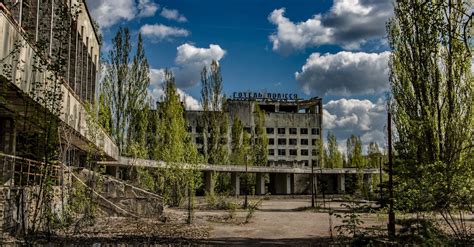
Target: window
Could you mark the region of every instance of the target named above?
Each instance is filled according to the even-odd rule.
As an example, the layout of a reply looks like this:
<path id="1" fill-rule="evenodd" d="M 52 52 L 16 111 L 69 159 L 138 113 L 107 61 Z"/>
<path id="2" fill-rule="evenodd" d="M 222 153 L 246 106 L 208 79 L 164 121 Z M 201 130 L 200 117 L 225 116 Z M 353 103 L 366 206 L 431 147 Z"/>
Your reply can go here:
<path id="1" fill-rule="evenodd" d="M 274 156 L 275 152 L 274 153 L 274 149 L 268 149 L 268 155 L 270 156 Z"/>
<path id="2" fill-rule="evenodd" d="M 203 137 L 196 137 L 196 144 L 203 144 Z"/>
<path id="3" fill-rule="evenodd" d="M 187 128 L 187 132 L 190 133 L 192 133 L 192 126 L 188 126 Z"/>
<path id="4" fill-rule="evenodd" d="M 203 131 L 203 127 L 197 126 L 196 129 L 196 133 L 202 133 Z"/>
<path id="5" fill-rule="evenodd" d="M 318 161 L 316 160 L 312 160 L 312 165 L 316 167 L 318 167 Z"/>
<path id="6" fill-rule="evenodd" d="M 305 167 L 309 166 L 309 161 L 308 160 L 304 160 L 303 162 L 304 166 L 307 166 Z"/>
<path id="7" fill-rule="evenodd" d="M 282 138 L 278 139 L 278 145 L 286 145 L 286 139 Z"/>
<path id="8" fill-rule="evenodd" d="M 301 151 L 301 155 L 304 156 L 308 156 L 308 150 L 306 149 L 302 149 Z"/>
<path id="9" fill-rule="evenodd" d="M 317 144 L 317 140 L 319 139 L 312 139 L 312 145 L 316 145 Z"/>
<path id="10" fill-rule="evenodd" d="M 285 156 L 286 154 L 286 150 L 284 149 L 278 149 L 278 155 L 281 156 Z"/>
<path id="11" fill-rule="evenodd" d="M 251 134 L 251 128 L 249 127 L 245 127 L 244 130 L 246 132 L 250 134 Z"/>
<path id="12" fill-rule="evenodd" d="M 320 131 L 319 133 L 319 128 L 312 128 L 312 135 L 319 135 Z"/>
<path id="13" fill-rule="evenodd" d="M 297 129 L 295 128 L 290 128 L 289 131 L 290 134 L 295 135 L 297 134 Z"/>
<path id="14" fill-rule="evenodd" d="M 318 155 L 318 153 L 317 149 L 312 149 L 312 155 L 314 156 Z"/>
<path id="15" fill-rule="evenodd" d="M 268 139 L 269 141 L 269 145 L 274 145 L 274 138 L 270 138 Z"/>
<path id="16" fill-rule="evenodd" d="M 266 128 L 266 133 L 269 134 L 274 134 L 274 128 Z"/>
<path id="17" fill-rule="evenodd" d="M 300 141 L 301 145 L 308 145 L 308 139 L 301 139 Z"/>
<path id="18" fill-rule="evenodd" d="M 300 134 L 308 134 L 308 129 L 306 128 L 300 128 Z"/>
<path id="19" fill-rule="evenodd" d="M 297 139 L 289 139 L 289 145 L 297 145 Z"/>
<path id="20" fill-rule="evenodd" d="M 290 149 L 289 151 L 289 155 L 292 156 L 296 156 L 297 154 L 297 150 L 295 149 Z"/>
<path id="21" fill-rule="evenodd" d="M 278 134 L 285 134 L 286 133 L 285 128 L 278 128 Z"/>

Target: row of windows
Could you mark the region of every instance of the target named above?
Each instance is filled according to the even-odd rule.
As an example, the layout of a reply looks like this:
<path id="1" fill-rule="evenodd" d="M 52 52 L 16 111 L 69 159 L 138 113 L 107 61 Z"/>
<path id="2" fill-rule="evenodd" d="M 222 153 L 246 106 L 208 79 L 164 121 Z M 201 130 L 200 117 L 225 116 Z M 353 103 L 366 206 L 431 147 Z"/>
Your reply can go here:
<path id="1" fill-rule="evenodd" d="M 268 160 L 268 165 L 271 166 L 280 165 L 291 166 L 295 164 L 295 163 L 298 164 L 305 166 L 309 166 L 309 160 L 295 161 L 290 161 L 282 160 L 274 161 L 270 160 L 269 162 Z M 313 166 L 318 167 L 319 165 L 319 164 L 317 160 L 311 160 Z"/>
<path id="2" fill-rule="evenodd" d="M 91 55 L 93 48 L 89 46 L 89 40 L 88 36 L 83 43 L 84 27 L 78 28 L 78 24 L 72 17 L 70 10 L 63 0 L 42 0 L 41 2 L 36 0 L 5 0 L 5 4 L 10 11 L 11 15 L 24 31 L 28 40 L 42 49 L 43 55 L 47 55 L 55 61 L 62 64 L 61 76 L 67 80 L 72 90 L 84 101 L 93 102 L 95 97 L 97 62 L 97 54 L 94 58 Z"/>
<path id="3" fill-rule="evenodd" d="M 319 135 L 320 133 L 320 129 L 318 128 L 311 128 L 311 134 L 314 135 Z M 288 128 L 288 130 L 289 134 L 294 135 L 298 134 L 297 133 L 297 128 Z M 280 134 L 286 134 L 286 128 L 277 128 L 277 133 Z M 266 128 L 266 133 L 269 134 L 274 134 L 275 130 L 275 128 Z M 300 128 L 300 134 L 308 134 L 308 128 Z"/>
<path id="4" fill-rule="evenodd" d="M 278 156 L 286 156 L 288 150 L 288 154 L 291 156 L 297 156 L 298 154 L 298 149 L 288 149 L 290 150 L 282 149 L 277 149 L 277 152 Z M 301 156 L 308 156 L 309 154 L 309 150 L 307 149 L 300 149 L 299 151 Z M 268 149 L 268 155 L 270 156 L 274 156 L 275 154 L 275 149 Z M 314 156 L 317 155 L 317 150 L 313 149 L 312 151 L 312 155 Z"/>
<path id="5" fill-rule="evenodd" d="M 320 129 L 318 128 L 311 128 L 311 134 L 314 135 L 319 135 L 320 133 Z M 297 128 L 289 128 L 289 134 L 294 135 L 298 134 L 297 133 Z M 278 134 L 286 134 L 286 128 L 277 128 L 278 130 Z M 308 128 L 300 128 L 300 134 L 308 134 Z M 203 133 L 204 129 L 203 127 L 197 126 L 196 129 L 196 133 Z M 274 128 L 266 128 L 266 133 L 269 134 L 274 134 Z M 249 133 L 251 133 L 251 128 L 246 127 L 244 130 L 245 131 Z M 188 127 L 187 131 L 191 133 L 193 128 L 192 126 L 188 126 Z M 209 127 L 208 132 L 212 131 L 211 130 Z"/>
<path id="6" fill-rule="evenodd" d="M 287 145 L 287 143 L 289 144 L 290 145 L 297 145 L 298 141 L 294 138 L 290 138 L 289 137 L 288 142 L 286 138 L 278 138 L 277 141 L 278 145 Z M 308 145 L 309 141 L 308 139 L 300 139 L 300 145 Z M 275 145 L 275 140 L 274 138 L 270 138 L 268 139 L 269 143 L 267 144 L 271 145 Z M 311 143 L 313 144 L 311 145 L 316 145 L 318 139 L 312 139 Z"/>

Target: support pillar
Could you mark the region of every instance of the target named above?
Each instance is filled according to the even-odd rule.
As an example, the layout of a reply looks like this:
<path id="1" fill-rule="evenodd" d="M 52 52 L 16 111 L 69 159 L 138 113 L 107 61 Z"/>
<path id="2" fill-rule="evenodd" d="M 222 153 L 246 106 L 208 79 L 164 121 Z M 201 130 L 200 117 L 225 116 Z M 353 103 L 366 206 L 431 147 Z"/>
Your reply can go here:
<path id="1" fill-rule="evenodd" d="M 364 178 L 365 181 L 364 182 L 366 183 L 366 187 L 371 194 L 373 191 L 372 178 L 372 174 L 365 174 L 364 176 L 365 180 Z"/>
<path id="2" fill-rule="evenodd" d="M 205 188 L 205 192 L 211 194 L 215 193 L 214 192 L 214 171 L 206 171 L 204 172 Z"/>
<path id="3" fill-rule="evenodd" d="M 276 194 L 284 194 L 286 195 L 291 194 L 291 174 L 288 174 L 282 173 L 280 174 L 275 174 L 275 184 Z"/>
<path id="4" fill-rule="evenodd" d="M 265 193 L 265 180 L 264 173 L 256 173 L 256 194 L 259 195 L 264 195 Z"/>
<path id="5" fill-rule="evenodd" d="M 290 194 L 295 194 L 295 174 L 293 173 L 288 175 L 290 175 Z"/>
<path id="6" fill-rule="evenodd" d="M 231 175 L 231 183 L 233 190 L 234 195 L 236 196 L 240 195 L 240 174 L 237 172 L 232 172 Z"/>
<path id="7" fill-rule="evenodd" d="M 342 193 L 341 194 L 345 193 L 345 174 L 338 174 L 337 177 L 337 187 L 338 193 Z"/>

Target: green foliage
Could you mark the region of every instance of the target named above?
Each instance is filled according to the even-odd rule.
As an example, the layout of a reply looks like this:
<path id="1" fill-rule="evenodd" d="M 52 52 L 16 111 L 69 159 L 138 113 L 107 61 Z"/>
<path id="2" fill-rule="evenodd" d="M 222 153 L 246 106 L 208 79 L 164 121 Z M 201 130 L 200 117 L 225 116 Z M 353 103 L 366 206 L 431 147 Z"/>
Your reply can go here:
<path id="1" fill-rule="evenodd" d="M 330 168 L 342 168 L 343 166 L 343 158 L 341 153 L 338 148 L 337 140 L 335 136 L 332 132 L 328 131 L 327 140 L 327 147 L 325 150 L 324 161 L 325 167 Z"/>
<path id="2" fill-rule="evenodd" d="M 105 106 L 101 107 L 102 124 L 106 126 L 108 121 L 112 122 L 111 134 L 117 143 L 119 150 L 122 154 L 128 154 L 131 150 L 128 148 L 134 143 L 136 143 L 145 148 L 146 140 L 146 133 L 149 107 L 148 102 L 147 89 L 150 83 L 148 62 L 144 50 L 142 37 L 140 33 L 138 37 L 137 49 L 133 58 L 130 62 L 132 47 L 128 28 L 120 28 L 112 41 L 113 46 L 108 55 L 105 77 L 101 88 L 104 99 Z"/>
<path id="3" fill-rule="evenodd" d="M 364 236 L 364 231 L 362 227 L 364 223 L 359 212 L 367 207 L 362 205 L 351 197 L 347 198 L 348 203 L 341 203 L 341 207 L 345 208 L 349 212 L 342 214 L 334 214 L 336 218 L 342 219 L 342 224 L 334 227 L 338 232 L 339 234 L 343 236 L 352 238 L 354 240 L 360 238 Z"/>
<path id="4" fill-rule="evenodd" d="M 253 165 L 259 166 L 263 166 L 267 165 L 268 159 L 268 138 L 266 133 L 265 124 L 265 112 L 261 110 L 257 104 L 255 107 L 255 135 L 254 139 L 255 141 L 253 145 L 252 144 L 253 157 L 252 161 Z"/>
<path id="5" fill-rule="evenodd" d="M 245 223 L 249 223 L 251 219 L 254 215 L 256 211 L 261 205 L 263 201 L 263 198 L 255 202 L 249 202 L 247 208 L 246 207 L 247 212 L 245 220 Z"/>
<path id="6" fill-rule="evenodd" d="M 245 150 L 243 139 L 243 125 L 241 121 L 241 120 L 236 117 L 234 117 L 231 134 L 231 150 L 230 163 L 233 165 L 244 165 L 244 156 Z"/>
<path id="7" fill-rule="evenodd" d="M 391 72 L 390 77 L 393 99 L 390 106 L 399 141 L 395 145 L 397 153 L 395 184 L 398 208 L 408 211 L 418 211 L 433 210 L 439 212 L 457 238 L 462 239 L 469 234 L 464 223 L 452 217 L 452 213 L 456 211 L 473 210 L 466 205 L 472 205 L 474 192 L 473 163 L 474 115 L 472 109 L 474 100 L 473 89 L 473 79 L 471 74 L 472 60 L 470 38 L 472 17 L 469 13 L 469 2 L 459 0 L 450 1 L 400 1 L 395 4 L 395 15 L 388 24 L 388 38 L 392 51 L 390 66 Z"/>
<path id="8" fill-rule="evenodd" d="M 184 109 L 177 92 L 174 78 L 171 71 L 165 70 L 164 98 L 157 108 L 158 114 L 156 131 L 157 139 L 156 149 L 154 151 L 154 157 L 165 162 L 167 167 L 161 171 L 161 176 L 159 183 L 159 190 L 167 202 L 172 206 L 177 206 L 182 203 L 186 194 L 186 189 L 191 187 L 192 196 L 196 187 L 199 175 L 195 167 L 202 159 L 198 153 L 195 146 L 186 130 L 186 123 L 184 117 Z M 192 167 L 184 167 L 185 163 Z"/>

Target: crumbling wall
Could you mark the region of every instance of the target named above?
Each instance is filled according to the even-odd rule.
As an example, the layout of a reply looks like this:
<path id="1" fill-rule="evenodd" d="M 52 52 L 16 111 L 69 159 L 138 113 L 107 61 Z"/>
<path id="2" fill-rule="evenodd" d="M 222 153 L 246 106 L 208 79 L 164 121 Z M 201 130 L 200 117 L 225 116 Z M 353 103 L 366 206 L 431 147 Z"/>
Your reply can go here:
<path id="1" fill-rule="evenodd" d="M 86 169 L 82 169 L 75 172 L 78 174 L 78 178 L 86 181 L 93 176 L 100 176 L 97 191 L 100 195 L 97 199 L 101 210 L 110 216 L 135 216 L 145 218 L 157 218 L 162 216 L 164 207 L 163 198 L 158 195 L 128 184 L 120 180 L 107 176 L 98 174 Z"/>

